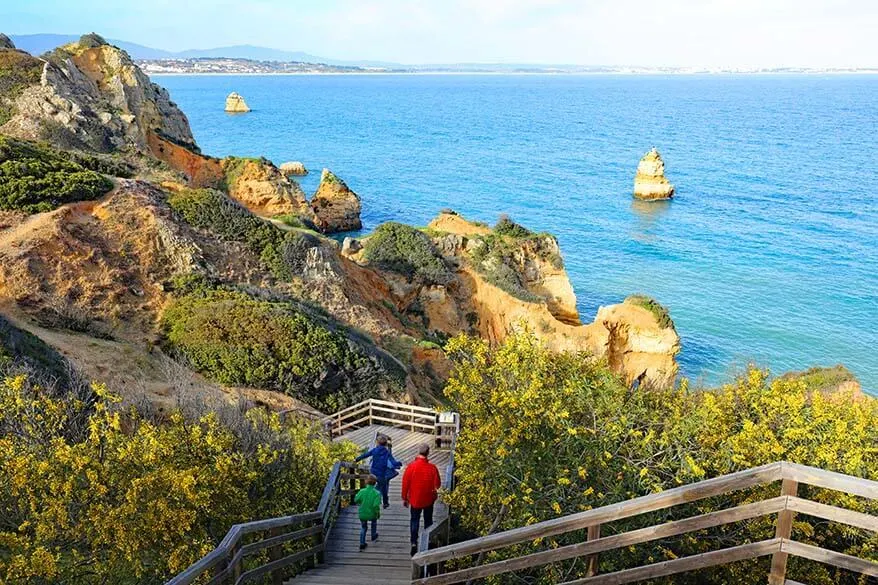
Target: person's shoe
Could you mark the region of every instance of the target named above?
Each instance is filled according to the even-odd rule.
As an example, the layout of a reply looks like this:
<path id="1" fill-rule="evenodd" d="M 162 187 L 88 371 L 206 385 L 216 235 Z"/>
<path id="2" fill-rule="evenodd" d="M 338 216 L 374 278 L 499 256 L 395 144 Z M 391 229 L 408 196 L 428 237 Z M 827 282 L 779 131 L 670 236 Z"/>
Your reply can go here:
<path id="1" fill-rule="evenodd" d="M 413 556 L 418 552 L 418 547 L 416 544 L 412 544 L 411 547 L 410 551 L 410 555 Z"/>
<path id="2" fill-rule="evenodd" d="M 389 503 L 385 503 L 384 505 L 383 503 L 383 509 L 386 509 L 390 507 Z"/>
<path id="3" fill-rule="evenodd" d="M 374 542 L 378 540 L 379 536 L 379 535 L 375 534 L 377 535 L 375 535 L 371 537 L 371 541 Z"/>
<path id="4" fill-rule="evenodd" d="M 359 546 L 359 550 L 362 551 L 366 549 L 367 548 L 367 544 L 365 543 L 361 543 Z"/>

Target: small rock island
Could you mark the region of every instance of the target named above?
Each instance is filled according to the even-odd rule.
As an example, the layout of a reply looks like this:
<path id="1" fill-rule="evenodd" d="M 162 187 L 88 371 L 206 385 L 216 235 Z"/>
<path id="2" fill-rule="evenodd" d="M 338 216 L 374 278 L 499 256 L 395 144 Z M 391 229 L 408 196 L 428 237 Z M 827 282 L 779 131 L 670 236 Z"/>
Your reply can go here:
<path id="1" fill-rule="evenodd" d="M 236 92 L 231 92 L 226 99 L 225 108 L 225 112 L 232 113 L 243 113 L 250 112 L 251 110 L 241 95 Z"/>
<path id="2" fill-rule="evenodd" d="M 302 162 L 296 161 L 282 163 L 279 168 L 282 173 L 287 176 L 305 176 L 308 174 L 308 170 Z"/>
<path id="3" fill-rule="evenodd" d="M 664 163 L 658 150 L 654 147 L 640 160 L 634 182 L 634 197 L 643 201 L 666 200 L 672 198 L 675 191 L 674 187 L 664 175 Z"/>

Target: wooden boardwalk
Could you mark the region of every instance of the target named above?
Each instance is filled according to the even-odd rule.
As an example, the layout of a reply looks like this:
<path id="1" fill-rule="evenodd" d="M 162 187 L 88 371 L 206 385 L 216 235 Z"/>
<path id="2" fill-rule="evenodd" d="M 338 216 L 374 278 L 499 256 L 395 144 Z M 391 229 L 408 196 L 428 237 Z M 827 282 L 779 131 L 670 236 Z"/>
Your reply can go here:
<path id="1" fill-rule="evenodd" d="M 378 525 L 379 540 L 371 542 L 368 534 L 366 551 L 359 551 L 359 536 L 360 524 L 356 506 L 350 506 L 342 510 L 329 536 L 325 553 L 325 563 L 288 581 L 286 585 L 408 585 L 411 581 L 411 566 L 409 524 L 409 510 L 403 507 L 401 500 L 402 473 L 390 482 L 390 507 L 382 512 Z M 444 469 L 449 460 L 449 451 L 435 449 L 435 435 L 386 426 L 371 425 L 347 433 L 336 440 L 351 440 L 364 449 L 373 446 L 376 434 L 380 432 L 390 437 L 393 445 L 393 454 L 404 466 L 414 460 L 421 443 L 431 444 L 431 460 L 439 468 L 440 476 L 444 476 Z M 437 502 L 433 522 L 439 522 L 448 512 L 442 502 Z"/>

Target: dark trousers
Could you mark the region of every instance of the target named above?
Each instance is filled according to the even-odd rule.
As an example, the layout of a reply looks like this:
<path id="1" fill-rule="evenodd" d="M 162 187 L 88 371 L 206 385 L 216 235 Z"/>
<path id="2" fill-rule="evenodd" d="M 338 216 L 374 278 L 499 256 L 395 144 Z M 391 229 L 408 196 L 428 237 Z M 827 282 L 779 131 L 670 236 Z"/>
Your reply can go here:
<path id="1" fill-rule="evenodd" d="M 433 511 L 434 507 L 432 504 L 425 508 L 410 508 L 410 517 L 411 545 L 418 545 L 418 534 L 421 514 L 423 513 L 425 530 L 431 526 L 433 522 Z"/>
<path id="2" fill-rule="evenodd" d="M 377 490 L 381 493 L 383 501 L 384 506 L 389 506 L 389 479 L 385 478 L 378 478 L 377 483 Z"/>
<path id="3" fill-rule="evenodd" d="M 360 543 L 362 545 L 366 544 L 367 525 L 371 522 L 371 540 L 373 541 L 378 538 L 377 525 L 377 520 L 365 521 L 367 520 L 361 520 Z"/>

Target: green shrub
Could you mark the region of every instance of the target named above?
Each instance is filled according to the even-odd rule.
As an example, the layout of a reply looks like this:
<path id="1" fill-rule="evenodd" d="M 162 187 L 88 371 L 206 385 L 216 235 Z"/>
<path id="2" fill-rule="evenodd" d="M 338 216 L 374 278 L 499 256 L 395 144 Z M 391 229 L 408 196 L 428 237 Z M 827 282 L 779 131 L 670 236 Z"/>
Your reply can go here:
<path id="1" fill-rule="evenodd" d="M 352 443 L 331 441 L 308 422 L 251 409 L 245 413 L 235 407 L 218 404 L 188 406 L 160 417 L 119 407 L 117 398 L 98 385 L 99 398 L 87 402 L 72 394 L 54 395 L 27 376 L 0 377 L 0 542 L 0 582 L 12 584 L 155 585 L 165 582 L 215 547 L 233 524 L 315 510 L 335 460 L 349 460 L 357 453 Z M 265 554 L 244 562 L 245 570 L 268 560 Z M 280 544 L 283 556 L 296 552 L 298 543 Z M 284 580 L 294 575 L 295 566 L 284 570 Z"/>
<path id="2" fill-rule="evenodd" d="M 493 230 L 495 234 L 502 236 L 506 236 L 518 239 L 533 236 L 534 233 L 520 225 L 512 221 L 507 215 L 503 214 L 499 219 Z"/>
<path id="3" fill-rule="evenodd" d="M 519 241 L 511 241 L 501 236 L 492 234 L 480 237 L 481 245 L 474 247 L 470 253 L 470 258 L 477 271 L 490 283 L 516 298 L 528 302 L 539 302 L 542 298 L 527 290 L 519 272 L 514 266 L 513 255 L 517 248 L 521 245 Z"/>
<path id="4" fill-rule="evenodd" d="M 52 148 L 45 146 L 0 136 L 0 209 L 24 211 L 30 213 L 44 212 L 70 202 L 97 199 L 112 189 L 112 182 L 96 172 L 88 170 Z"/>
<path id="5" fill-rule="evenodd" d="M 638 306 L 648 310 L 652 313 L 661 328 L 674 328 L 674 323 L 670 316 L 669 310 L 654 299 L 644 294 L 635 294 L 627 297 L 623 302 Z"/>
<path id="6" fill-rule="evenodd" d="M 402 274 L 410 279 L 419 278 L 429 283 L 444 285 L 452 280 L 452 274 L 438 250 L 428 236 L 415 228 L 395 222 L 388 222 L 378 227 L 374 234 L 366 240 L 364 254 L 367 261 L 381 268 Z"/>
<path id="7" fill-rule="evenodd" d="M 258 218 L 220 191 L 209 189 L 184 189 L 169 195 L 168 204 L 183 217 L 186 222 L 195 227 L 207 230 L 224 240 L 243 243 L 250 251 L 259 256 L 268 269 L 279 279 L 288 280 L 302 269 L 301 263 L 293 259 L 303 258 L 301 251 L 305 244 L 319 245 L 319 239 L 297 232 L 285 232 L 273 225 Z"/>
<path id="8" fill-rule="evenodd" d="M 612 504 L 780 460 L 804 464 L 878 481 L 878 400 L 851 392 L 818 393 L 803 380 L 773 379 L 766 372 L 751 368 L 726 386 L 712 391 L 692 392 L 685 383 L 676 388 L 633 391 L 607 367 L 588 354 L 550 351 L 532 334 L 518 332 L 496 345 L 482 339 L 459 336 L 445 346 L 456 366 L 444 392 L 464 421 L 455 453 L 457 487 L 446 499 L 460 513 L 464 527 L 478 536 Z M 599 556 L 600 574 L 775 537 L 776 514 L 698 532 L 622 548 Z M 602 525 L 602 532 L 610 535 L 778 496 L 780 486 L 776 483 Z M 876 561 L 876 534 L 820 520 L 797 514 L 792 539 Z M 656 585 L 696 585 L 706 583 L 752 585 L 765 583 L 768 560 L 742 562 L 649 581 Z M 584 563 L 567 560 L 499 578 L 491 583 L 556 583 L 584 577 Z M 791 559 L 788 578 L 813 585 L 854 585 L 864 582 L 852 574 L 810 561 Z M 583 532 L 576 531 L 492 552 L 491 562 L 583 541 Z M 816 488 L 799 487 L 801 496 L 866 513 L 878 514 L 878 503 Z"/>
<path id="9" fill-rule="evenodd" d="M 168 343 L 188 359 L 194 368 L 222 384 L 243 385 L 279 391 L 302 400 L 316 408 L 330 412 L 377 395 L 378 387 L 384 376 L 384 370 L 341 334 L 330 330 L 307 316 L 291 303 L 258 300 L 238 291 L 202 289 L 191 294 L 175 299 L 162 317 Z"/>

